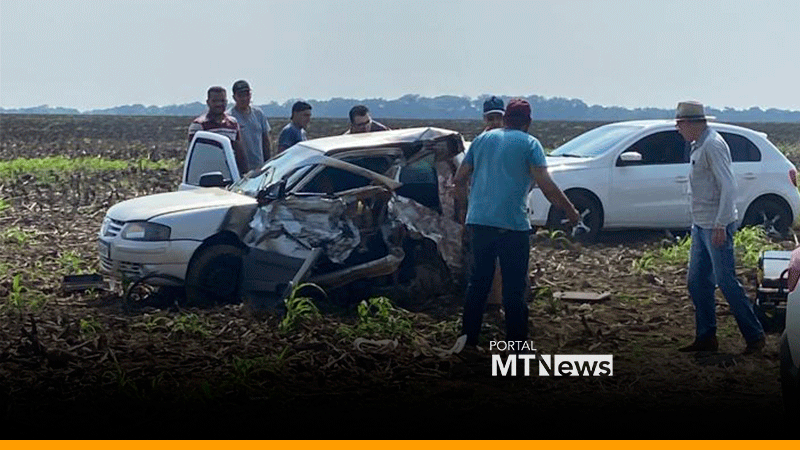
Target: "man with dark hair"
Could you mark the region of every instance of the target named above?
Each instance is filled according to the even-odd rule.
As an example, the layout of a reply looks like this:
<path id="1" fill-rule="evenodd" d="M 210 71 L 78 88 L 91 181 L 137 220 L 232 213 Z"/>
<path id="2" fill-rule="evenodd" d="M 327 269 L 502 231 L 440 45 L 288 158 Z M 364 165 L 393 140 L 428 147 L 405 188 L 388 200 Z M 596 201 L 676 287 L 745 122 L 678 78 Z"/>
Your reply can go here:
<path id="1" fill-rule="evenodd" d="M 238 80 L 233 85 L 232 89 L 235 105 L 229 109 L 228 113 L 236 119 L 240 127 L 243 145 L 247 161 L 247 171 L 260 168 L 270 157 L 270 141 L 269 137 L 270 125 L 260 108 L 251 105 L 252 92 L 249 83 L 244 80 Z"/>
<path id="2" fill-rule="evenodd" d="M 495 96 L 493 96 L 486 100 L 483 105 L 483 115 L 485 126 L 484 131 L 488 131 L 494 129 L 503 127 L 503 117 L 505 112 L 503 100 Z"/>
<path id="3" fill-rule="evenodd" d="M 208 111 L 193 120 L 188 129 L 188 140 L 190 144 L 194 136 L 197 131 L 207 131 L 216 133 L 228 137 L 231 141 L 239 173 L 242 174 L 247 172 L 248 165 L 241 142 L 240 131 L 239 126 L 235 118 L 225 112 L 227 105 L 226 90 L 220 86 L 211 86 L 207 92 L 207 101 Z"/>
<path id="4" fill-rule="evenodd" d="M 278 143 L 278 153 L 282 152 L 299 142 L 307 140 L 306 128 L 310 122 L 311 118 L 311 105 L 303 101 L 296 101 L 292 107 L 291 120 L 282 130 L 279 136 Z"/>
<path id="5" fill-rule="evenodd" d="M 390 130 L 389 128 L 382 124 L 372 119 L 369 113 L 369 108 L 365 105 L 356 105 L 349 110 L 350 128 L 343 134 L 353 134 L 369 132 L 384 131 Z"/>
<path id="6" fill-rule="evenodd" d="M 503 127 L 503 118 L 505 111 L 505 106 L 503 100 L 493 95 L 483 103 L 483 116 L 485 125 L 484 132 Z M 496 261 L 493 279 L 488 299 L 488 304 L 487 309 L 491 311 L 499 311 L 502 301 L 502 278 L 499 261 Z"/>
<path id="7" fill-rule="evenodd" d="M 745 354 L 759 353 L 765 346 L 764 331 L 742 286 L 736 277 L 733 239 L 738 213 L 735 203 L 737 185 L 733 174 L 729 147 L 721 135 L 707 126 L 707 120 L 714 118 L 705 115 L 703 104 L 691 101 L 678 103 L 676 115 L 676 127 L 679 133 L 686 141 L 691 143 L 689 183 L 692 221 L 690 258 L 687 280 L 688 289 L 695 308 L 696 334 L 693 343 L 678 350 L 683 352 L 706 351 L 718 351 L 718 342 L 716 336 L 716 308 L 715 291 L 718 286 L 729 304 L 731 311 L 746 342 Z"/>
<path id="8" fill-rule="evenodd" d="M 485 305 L 491 284 L 497 257 L 502 271 L 503 300 L 506 322 L 506 340 L 525 341 L 528 335 L 528 310 L 524 295 L 528 274 L 530 224 L 526 212 L 526 198 L 534 181 L 551 203 L 564 210 L 570 222 L 576 225 L 580 218 L 573 205 L 551 179 L 547 170 L 544 152 L 538 140 L 527 133 L 531 120 L 529 103 L 523 99 L 512 99 L 507 106 L 504 117 L 505 127 L 484 132 L 472 142 L 454 179 L 458 201 L 463 205 L 466 201 L 467 183 L 471 180 L 466 218 L 459 218 L 468 225 L 472 244 L 473 266 L 467 289 L 463 317 L 463 332 L 466 336 L 466 345 L 477 346 Z"/>

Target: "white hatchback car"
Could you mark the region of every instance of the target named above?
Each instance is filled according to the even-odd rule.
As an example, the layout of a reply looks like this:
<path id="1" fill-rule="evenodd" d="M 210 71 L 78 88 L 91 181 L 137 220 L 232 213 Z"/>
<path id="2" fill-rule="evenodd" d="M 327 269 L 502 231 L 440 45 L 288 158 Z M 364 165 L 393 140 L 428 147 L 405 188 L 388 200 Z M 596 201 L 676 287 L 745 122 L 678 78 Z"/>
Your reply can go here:
<path id="1" fill-rule="evenodd" d="M 547 158 L 548 168 L 553 179 L 582 214 L 584 223 L 589 229 L 585 236 L 586 240 L 592 240 L 601 229 L 687 229 L 691 226 L 688 184 L 690 147 L 677 132 L 674 119 L 611 123 L 585 132 L 554 150 Z M 721 134 L 730 147 L 734 174 L 739 187 L 736 203 L 742 225 L 763 225 L 769 233 L 785 233 L 800 212 L 800 196 L 797 187 L 795 166 L 762 133 L 738 126 L 710 122 L 709 126 Z M 534 189 L 528 197 L 531 225 L 564 228 L 563 213 L 550 205 L 539 189 Z"/>

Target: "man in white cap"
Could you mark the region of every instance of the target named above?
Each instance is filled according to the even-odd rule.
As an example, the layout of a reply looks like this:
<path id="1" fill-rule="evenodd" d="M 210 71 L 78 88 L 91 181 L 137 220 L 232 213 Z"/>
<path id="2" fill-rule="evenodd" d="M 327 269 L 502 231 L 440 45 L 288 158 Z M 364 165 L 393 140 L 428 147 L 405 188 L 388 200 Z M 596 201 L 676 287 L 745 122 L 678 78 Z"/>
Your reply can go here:
<path id="1" fill-rule="evenodd" d="M 730 149 L 721 135 L 707 126 L 707 119 L 714 119 L 705 115 L 703 104 L 690 101 L 678 103 L 676 118 L 676 128 L 684 139 L 691 143 L 689 184 L 691 197 L 692 237 L 687 283 L 689 292 L 695 307 L 696 333 L 694 343 L 678 349 L 683 352 L 708 351 L 717 351 L 715 290 L 718 285 L 727 301 L 746 342 L 745 354 L 759 353 L 765 345 L 763 329 L 743 288 L 736 277 L 733 243 L 733 235 L 738 217 L 735 202 L 737 187 L 732 171 Z"/>

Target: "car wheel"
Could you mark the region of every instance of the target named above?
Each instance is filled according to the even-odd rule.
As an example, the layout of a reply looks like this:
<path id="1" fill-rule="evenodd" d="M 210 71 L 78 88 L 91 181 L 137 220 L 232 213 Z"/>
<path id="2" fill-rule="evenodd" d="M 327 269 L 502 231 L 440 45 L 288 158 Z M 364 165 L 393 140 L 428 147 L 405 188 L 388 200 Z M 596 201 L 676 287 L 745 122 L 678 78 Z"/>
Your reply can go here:
<path id="1" fill-rule="evenodd" d="M 583 223 L 587 228 L 583 233 L 577 235 L 576 239 L 586 242 L 592 242 L 596 239 L 602 225 L 602 212 L 600 204 L 588 193 L 580 191 L 568 191 L 565 194 L 572 203 L 582 217 Z M 562 230 L 569 236 L 572 232 L 572 228 L 567 221 L 565 213 L 559 208 L 552 205 L 548 218 L 548 228 L 555 230 Z"/>
<path id="2" fill-rule="evenodd" d="M 751 204 L 746 213 L 742 222 L 742 226 L 761 226 L 770 237 L 781 237 L 786 234 L 793 221 L 792 215 L 789 209 L 783 202 L 773 198 L 760 198 Z"/>
<path id="3" fill-rule="evenodd" d="M 186 300 L 189 305 L 207 305 L 217 303 L 233 303 L 238 301 L 238 294 L 240 282 L 240 274 L 242 266 L 242 259 L 244 252 L 241 248 L 227 244 L 220 244 L 207 247 L 194 256 L 187 271 L 186 282 Z"/>
<path id="4" fill-rule="evenodd" d="M 793 370 L 787 332 L 785 331 L 781 337 L 780 346 L 780 368 L 782 392 L 785 409 L 789 417 L 796 419 L 800 417 L 800 372 L 796 372 L 792 375 Z"/>

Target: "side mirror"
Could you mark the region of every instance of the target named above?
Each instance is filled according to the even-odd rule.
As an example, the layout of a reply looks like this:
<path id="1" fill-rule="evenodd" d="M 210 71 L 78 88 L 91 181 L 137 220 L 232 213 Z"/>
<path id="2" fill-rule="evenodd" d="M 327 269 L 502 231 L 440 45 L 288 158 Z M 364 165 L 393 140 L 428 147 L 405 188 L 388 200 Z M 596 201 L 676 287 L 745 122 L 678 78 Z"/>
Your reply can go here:
<path id="1" fill-rule="evenodd" d="M 631 165 L 642 161 L 642 156 L 639 152 L 630 151 L 629 152 L 625 152 L 621 154 L 619 159 L 620 163 L 619 165 Z"/>
<path id="2" fill-rule="evenodd" d="M 286 180 L 283 179 L 273 184 L 264 189 L 259 191 L 256 197 L 259 206 L 263 206 L 274 200 L 279 199 L 284 197 L 285 195 Z"/>
<path id="3" fill-rule="evenodd" d="M 200 187 L 225 187 L 231 181 L 225 180 L 221 172 L 217 171 L 215 172 L 204 173 L 200 178 L 198 183 Z"/>

